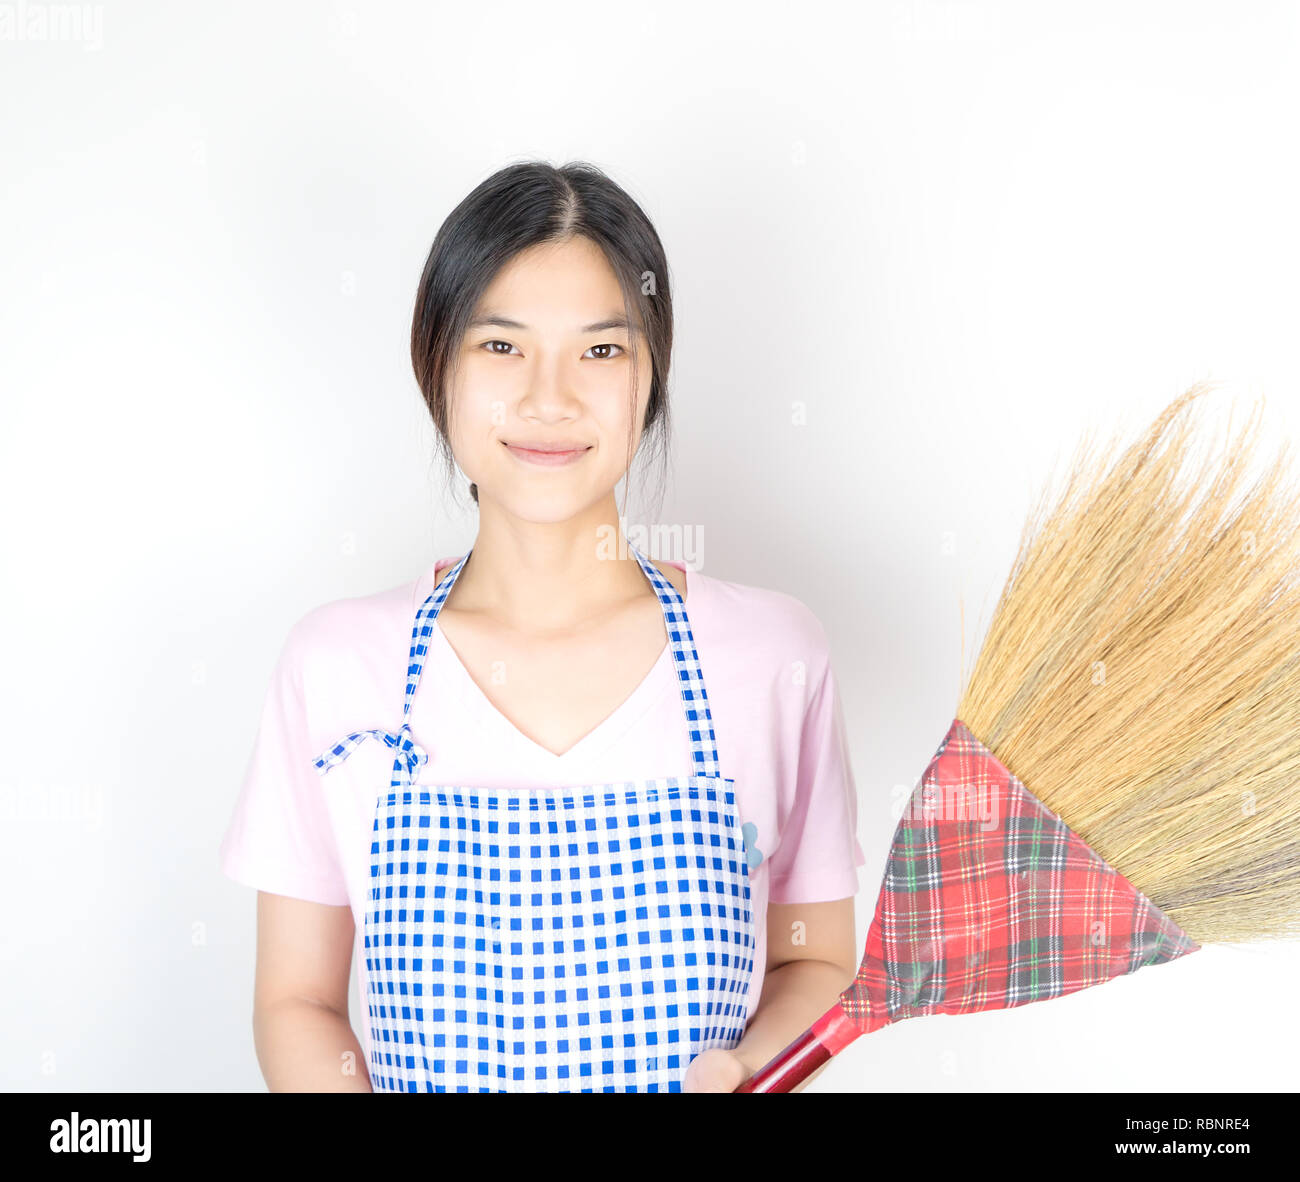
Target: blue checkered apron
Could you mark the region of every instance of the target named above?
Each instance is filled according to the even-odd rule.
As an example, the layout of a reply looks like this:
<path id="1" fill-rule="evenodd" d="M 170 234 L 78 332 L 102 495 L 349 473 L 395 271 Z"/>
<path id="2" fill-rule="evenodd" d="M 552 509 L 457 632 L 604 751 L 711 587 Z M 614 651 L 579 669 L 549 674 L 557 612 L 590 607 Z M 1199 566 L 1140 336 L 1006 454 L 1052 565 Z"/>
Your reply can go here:
<path id="1" fill-rule="evenodd" d="M 678 1092 L 689 1061 L 704 1049 L 737 1045 L 747 1022 L 755 940 L 747 866 L 733 781 L 721 777 L 705 687 L 684 603 L 677 591 L 635 547 L 629 547 L 658 595 L 673 655 L 694 763 L 692 773 L 680 777 L 535 790 L 500 790 L 419 784 L 427 753 L 415 740 L 408 721 L 435 619 L 470 554 L 466 554 L 417 611 L 409 656 L 403 723 L 398 731 L 370 730 L 351 734 L 315 761 L 322 776 L 368 737 L 395 749 L 392 783 L 375 805 L 364 928 L 372 1087 L 377 1091 Z"/>

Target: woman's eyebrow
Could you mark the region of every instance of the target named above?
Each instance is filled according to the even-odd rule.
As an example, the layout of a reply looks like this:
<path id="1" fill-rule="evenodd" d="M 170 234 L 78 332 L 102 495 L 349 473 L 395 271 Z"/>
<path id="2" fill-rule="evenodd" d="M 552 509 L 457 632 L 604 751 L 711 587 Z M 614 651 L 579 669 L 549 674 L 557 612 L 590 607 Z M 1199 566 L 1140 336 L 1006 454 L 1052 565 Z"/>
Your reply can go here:
<path id="1" fill-rule="evenodd" d="M 528 326 L 516 320 L 492 313 L 474 319 L 470 323 L 469 328 L 485 327 L 491 325 L 528 332 Z M 628 321 L 622 316 L 612 316 L 605 319 L 580 327 L 577 331 L 581 333 L 601 332 L 611 329 L 628 329 Z"/>

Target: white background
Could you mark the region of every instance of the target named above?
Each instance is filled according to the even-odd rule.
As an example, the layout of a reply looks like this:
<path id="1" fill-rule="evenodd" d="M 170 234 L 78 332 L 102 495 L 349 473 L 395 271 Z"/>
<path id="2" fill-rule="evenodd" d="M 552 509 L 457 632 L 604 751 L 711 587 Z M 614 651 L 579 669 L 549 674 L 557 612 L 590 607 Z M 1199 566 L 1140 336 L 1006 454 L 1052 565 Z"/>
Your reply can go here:
<path id="1" fill-rule="evenodd" d="M 255 893 L 220 876 L 215 855 L 247 763 L 271 666 L 290 625 L 315 604 L 398 585 L 471 541 L 475 522 L 446 496 L 407 352 L 414 289 L 433 234 L 454 205 L 489 173 L 516 159 L 592 160 L 640 200 L 665 242 L 675 287 L 674 470 L 660 519 L 699 531 L 708 574 L 797 595 L 826 625 L 852 740 L 865 852 L 857 924 L 864 937 L 893 827 L 892 790 L 915 783 L 953 717 L 962 654 L 993 606 L 1034 493 L 1085 428 L 1134 432 L 1195 379 L 1218 378 L 1242 405 L 1264 394 L 1267 438 L 1300 440 L 1297 123 L 1300 7 L 1293 3 L 1064 3 L 670 4 L 130 3 L 76 6 L 86 24 L 43 39 L 22 35 L 38 5 L 0 5 L 0 162 L 3 593 L 4 844 L 3 1087 L 28 1090 L 262 1089 L 250 1033 Z M 1050 1003 L 970 1017 L 911 1020 L 856 1043 L 825 1071 L 814 1091 L 1291 1089 L 1295 1084 L 1297 947 L 1216 948 Z"/>

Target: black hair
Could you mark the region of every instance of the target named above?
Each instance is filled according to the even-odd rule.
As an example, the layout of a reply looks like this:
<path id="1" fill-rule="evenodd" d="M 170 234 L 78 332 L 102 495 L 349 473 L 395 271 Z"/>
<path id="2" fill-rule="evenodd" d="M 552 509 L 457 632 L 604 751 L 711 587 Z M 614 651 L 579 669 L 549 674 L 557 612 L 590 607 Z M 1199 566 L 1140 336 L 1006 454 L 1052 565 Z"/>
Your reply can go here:
<path id="1" fill-rule="evenodd" d="M 418 286 L 411 332 L 411 357 L 416 379 L 434 424 L 449 476 L 455 468 L 448 432 L 448 386 L 458 363 L 461 343 L 479 299 L 501 267 L 518 253 L 535 245 L 585 237 L 603 252 L 618 279 L 629 324 L 641 327 L 650 352 L 652 376 L 642 429 L 642 446 L 666 464 L 668 423 L 667 378 L 671 357 L 673 326 L 669 274 L 663 247 L 652 224 L 634 199 L 595 165 L 579 161 L 556 167 L 542 160 L 514 163 L 493 173 L 464 198 L 443 222 L 428 254 Z M 633 382 L 638 372 L 638 332 L 630 335 Z M 470 495 L 477 504 L 477 488 L 470 484 Z M 638 391 L 631 389 L 632 407 Z"/>

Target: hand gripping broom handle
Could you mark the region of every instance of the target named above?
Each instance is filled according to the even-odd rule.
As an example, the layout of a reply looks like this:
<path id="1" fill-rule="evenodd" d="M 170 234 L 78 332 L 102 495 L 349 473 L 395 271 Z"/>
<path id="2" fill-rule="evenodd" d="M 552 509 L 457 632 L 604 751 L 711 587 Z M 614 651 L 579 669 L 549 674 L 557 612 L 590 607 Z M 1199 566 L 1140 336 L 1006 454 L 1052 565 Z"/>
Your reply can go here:
<path id="1" fill-rule="evenodd" d="M 735 1092 L 789 1092 L 803 1082 L 833 1056 L 864 1032 L 863 1028 L 846 1014 L 838 1001 L 808 1029 L 753 1075 L 736 1088 Z"/>

